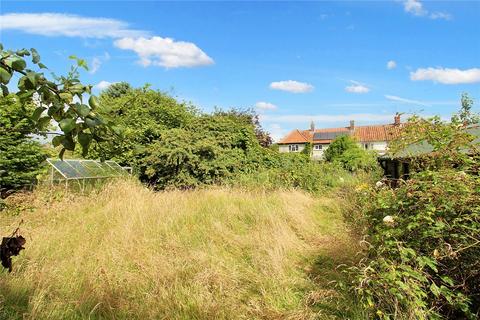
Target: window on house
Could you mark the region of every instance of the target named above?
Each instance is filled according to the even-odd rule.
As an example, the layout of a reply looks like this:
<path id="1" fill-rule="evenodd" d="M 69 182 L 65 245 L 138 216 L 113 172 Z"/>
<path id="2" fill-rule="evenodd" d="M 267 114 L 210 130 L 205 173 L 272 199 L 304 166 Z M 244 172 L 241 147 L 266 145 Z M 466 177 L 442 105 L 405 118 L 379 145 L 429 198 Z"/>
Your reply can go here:
<path id="1" fill-rule="evenodd" d="M 297 152 L 298 150 L 298 145 L 289 145 L 289 151 L 292 152 Z"/>
<path id="2" fill-rule="evenodd" d="M 317 144 L 315 145 L 314 146 L 314 150 L 322 150 L 322 146 L 323 147 L 321 144 Z"/>
<path id="3" fill-rule="evenodd" d="M 367 150 L 372 149 L 372 144 L 370 143 L 364 143 L 364 149 Z"/>

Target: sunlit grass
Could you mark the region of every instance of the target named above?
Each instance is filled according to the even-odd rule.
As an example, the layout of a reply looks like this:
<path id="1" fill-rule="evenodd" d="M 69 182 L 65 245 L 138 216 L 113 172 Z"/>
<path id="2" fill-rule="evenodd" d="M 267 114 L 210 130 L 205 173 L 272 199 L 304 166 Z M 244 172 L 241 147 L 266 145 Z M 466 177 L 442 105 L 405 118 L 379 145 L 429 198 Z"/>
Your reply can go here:
<path id="1" fill-rule="evenodd" d="M 32 212 L 26 211 L 17 216 L 2 216 L 0 220 L 1 234 L 9 234 L 23 218 L 21 232 L 27 239 L 26 249 L 14 261 L 14 271 L 10 274 L 3 271 L 0 275 L 0 318 L 9 319 L 114 319 L 276 319 L 280 318 L 299 319 L 328 318 L 324 309 L 316 307 L 318 297 L 332 300 L 336 294 L 325 289 L 328 282 L 338 276 L 332 262 L 326 265 L 334 274 L 322 273 L 322 261 L 334 260 L 338 264 L 353 254 L 354 250 L 341 218 L 340 205 L 334 200 L 314 197 L 298 191 L 256 192 L 224 188 L 215 188 L 193 191 L 172 191 L 155 193 L 133 182 L 125 181 L 110 185 L 98 194 L 63 200 L 53 205 L 43 206 Z"/>

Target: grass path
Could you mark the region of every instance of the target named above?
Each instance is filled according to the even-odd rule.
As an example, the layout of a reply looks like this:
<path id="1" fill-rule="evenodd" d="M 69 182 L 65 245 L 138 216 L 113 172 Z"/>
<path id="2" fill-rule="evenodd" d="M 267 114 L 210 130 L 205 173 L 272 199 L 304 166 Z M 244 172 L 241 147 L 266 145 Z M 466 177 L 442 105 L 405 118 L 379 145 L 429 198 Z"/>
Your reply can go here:
<path id="1" fill-rule="evenodd" d="M 355 251 L 341 218 L 340 206 L 334 199 L 314 198 L 302 192 L 249 192 L 232 189 L 211 189 L 186 192 L 174 191 L 155 193 L 131 182 L 120 182 L 107 188 L 98 194 L 71 200 L 63 200 L 48 207 L 44 205 L 32 212 L 23 212 L 18 216 L 0 216 L 0 231 L 4 236 L 12 231 L 21 219 L 25 221 L 20 230 L 27 239 L 26 249 L 14 261 L 14 271 L 10 274 L 3 271 L 0 275 L 0 319 L 288 319 L 324 319 L 347 318 L 344 297 L 339 296 L 331 282 L 340 276 L 335 266 L 349 259 Z"/>

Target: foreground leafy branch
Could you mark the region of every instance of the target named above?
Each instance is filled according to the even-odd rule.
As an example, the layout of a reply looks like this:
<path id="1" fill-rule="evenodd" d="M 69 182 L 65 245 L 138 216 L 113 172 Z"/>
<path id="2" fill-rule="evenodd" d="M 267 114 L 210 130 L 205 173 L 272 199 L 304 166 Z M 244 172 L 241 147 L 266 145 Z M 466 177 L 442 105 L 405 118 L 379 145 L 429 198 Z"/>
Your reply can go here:
<path id="1" fill-rule="evenodd" d="M 73 56 L 69 57 L 76 61 L 76 65 L 72 67 L 67 76 L 56 76 L 52 74 L 52 79 L 48 79 L 42 71 L 49 69 L 41 61 L 40 56 L 35 49 L 23 49 L 15 51 L 2 49 L 4 45 L 0 44 L 0 86 L 4 97 L 9 94 L 8 84 L 18 77 L 17 90 L 15 94 L 22 104 L 33 103 L 36 107 L 31 117 L 35 127 L 35 133 L 42 134 L 53 123 L 57 124 L 61 131 L 52 139 L 53 147 L 62 146 L 60 153 L 60 159 L 66 150 L 73 151 L 78 143 L 82 148 L 82 154 L 86 155 L 92 141 L 102 141 L 105 132 L 111 127 L 100 118 L 95 111 L 98 105 L 98 99 L 91 92 L 92 86 L 82 84 L 79 79 L 79 67 L 88 70 L 86 62 Z M 27 64 L 26 56 L 31 56 L 31 68 Z M 84 102 L 84 94 L 89 95 L 88 104 Z M 31 69 L 37 67 L 37 71 Z"/>

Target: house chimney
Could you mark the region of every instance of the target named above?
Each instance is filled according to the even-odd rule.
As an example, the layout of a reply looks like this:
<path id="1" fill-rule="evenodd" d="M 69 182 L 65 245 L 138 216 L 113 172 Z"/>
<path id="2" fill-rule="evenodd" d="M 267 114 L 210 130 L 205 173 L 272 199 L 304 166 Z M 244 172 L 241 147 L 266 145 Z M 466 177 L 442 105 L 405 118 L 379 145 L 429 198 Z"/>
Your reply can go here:
<path id="1" fill-rule="evenodd" d="M 397 113 L 396 114 L 394 118 L 394 125 L 400 125 L 401 123 L 401 114 Z"/>
<path id="2" fill-rule="evenodd" d="M 349 129 L 352 133 L 355 129 L 355 125 L 354 120 L 350 120 L 350 125 Z"/>
<path id="3" fill-rule="evenodd" d="M 310 124 L 310 129 L 312 132 L 313 134 L 315 131 L 315 125 L 313 119 Z"/>

